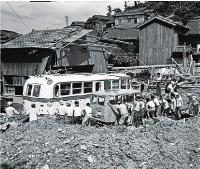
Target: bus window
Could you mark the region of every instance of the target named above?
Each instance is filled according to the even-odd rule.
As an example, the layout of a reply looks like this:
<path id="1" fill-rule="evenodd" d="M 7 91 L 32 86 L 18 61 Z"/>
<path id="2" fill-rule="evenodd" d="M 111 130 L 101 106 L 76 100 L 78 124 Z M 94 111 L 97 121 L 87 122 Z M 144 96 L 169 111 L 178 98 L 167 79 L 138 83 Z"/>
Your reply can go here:
<path id="1" fill-rule="evenodd" d="M 39 97 L 40 91 L 40 87 L 42 86 L 38 85 L 34 85 L 33 92 L 33 96 L 38 97 Z"/>
<path id="2" fill-rule="evenodd" d="M 93 96 L 92 98 L 92 102 L 90 103 L 95 104 L 97 103 L 97 96 Z"/>
<path id="3" fill-rule="evenodd" d="M 92 91 L 92 82 L 84 82 L 84 93 L 91 93 Z"/>
<path id="4" fill-rule="evenodd" d="M 82 87 L 82 83 L 73 83 L 73 94 L 77 94 L 81 93 Z"/>
<path id="5" fill-rule="evenodd" d="M 111 88 L 111 81 L 105 81 L 104 84 L 104 90 L 110 90 Z"/>
<path id="6" fill-rule="evenodd" d="M 121 89 L 126 89 L 126 80 L 121 80 Z"/>
<path id="7" fill-rule="evenodd" d="M 54 94 L 57 98 L 59 95 L 59 85 L 56 85 L 55 88 L 55 92 L 54 90 L 55 93 Z"/>
<path id="8" fill-rule="evenodd" d="M 113 105 L 116 104 L 116 100 L 115 97 L 111 97 L 109 102 L 111 102 L 109 103 Z"/>
<path id="9" fill-rule="evenodd" d="M 60 89 L 61 95 L 70 95 L 71 87 L 71 83 L 61 83 L 60 85 Z"/>
<path id="10" fill-rule="evenodd" d="M 130 80 L 128 78 L 127 89 L 130 89 Z"/>
<path id="11" fill-rule="evenodd" d="M 30 96 L 31 94 L 32 89 L 32 85 L 27 85 L 27 96 Z"/>
<path id="12" fill-rule="evenodd" d="M 105 99 L 104 97 L 98 97 L 98 104 L 100 105 L 104 105 Z"/>
<path id="13" fill-rule="evenodd" d="M 112 82 L 112 89 L 119 89 L 119 82 L 120 81 L 116 80 Z"/>
<path id="14" fill-rule="evenodd" d="M 100 82 L 96 82 L 95 92 L 96 91 L 100 91 L 101 82 L 100 84 Z"/>

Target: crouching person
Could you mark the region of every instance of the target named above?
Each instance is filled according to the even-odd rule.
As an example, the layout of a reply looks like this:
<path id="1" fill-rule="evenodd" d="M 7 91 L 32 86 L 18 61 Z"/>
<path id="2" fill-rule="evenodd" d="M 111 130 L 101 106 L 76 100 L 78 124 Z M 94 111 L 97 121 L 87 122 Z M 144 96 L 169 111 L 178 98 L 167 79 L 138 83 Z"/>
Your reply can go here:
<path id="1" fill-rule="evenodd" d="M 83 112 L 86 112 L 84 113 L 85 115 L 83 119 L 82 124 L 89 125 L 90 123 L 90 119 L 92 116 L 92 108 L 90 107 L 90 103 L 87 103 L 83 110 Z"/>

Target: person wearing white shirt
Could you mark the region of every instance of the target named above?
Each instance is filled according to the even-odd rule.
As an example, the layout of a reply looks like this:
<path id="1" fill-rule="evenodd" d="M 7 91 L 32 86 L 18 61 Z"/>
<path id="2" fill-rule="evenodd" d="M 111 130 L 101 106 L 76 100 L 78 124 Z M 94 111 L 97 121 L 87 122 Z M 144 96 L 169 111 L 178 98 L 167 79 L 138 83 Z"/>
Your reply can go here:
<path id="1" fill-rule="evenodd" d="M 82 124 L 84 124 L 88 125 L 91 117 L 92 117 L 92 108 L 90 107 L 90 103 L 87 103 L 85 107 L 84 106 L 83 110 L 85 113 L 85 115 L 83 119 Z"/>
<path id="2" fill-rule="evenodd" d="M 25 113 L 29 115 L 29 120 L 30 122 L 33 121 L 37 120 L 38 118 L 39 111 L 35 108 L 35 104 L 31 104 L 31 109 L 30 109 Z"/>
<path id="3" fill-rule="evenodd" d="M 146 109 L 150 118 L 153 118 L 155 114 L 155 103 L 151 100 L 149 99 L 151 98 L 146 98 Z"/>
<path id="4" fill-rule="evenodd" d="M 74 112 L 75 123 L 78 124 L 76 123 L 81 124 L 82 122 L 82 109 L 83 108 L 79 107 L 79 102 L 77 101 L 75 101 L 75 106 L 73 110 Z"/>
<path id="5" fill-rule="evenodd" d="M 11 106 L 13 102 L 8 101 L 7 104 L 8 107 L 5 109 L 6 115 L 6 121 L 12 122 L 11 121 L 15 120 L 15 115 L 19 115 L 20 114 L 15 108 Z"/>
<path id="6" fill-rule="evenodd" d="M 179 93 L 177 93 L 176 96 L 176 114 L 178 119 L 182 118 L 181 117 L 181 108 L 183 104 L 183 100 Z"/>
<path id="7" fill-rule="evenodd" d="M 52 103 L 48 102 L 47 104 L 48 108 L 47 106 L 47 113 L 50 114 L 48 115 L 52 117 L 55 116 L 55 110 L 53 106 L 52 107 Z"/>
<path id="8" fill-rule="evenodd" d="M 57 108 L 56 119 L 61 122 L 65 123 L 66 108 L 66 106 L 64 104 L 63 100 L 60 100 L 59 104 L 60 102 L 60 106 Z"/>
<path id="9" fill-rule="evenodd" d="M 164 116 L 168 116 L 169 114 L 169 106 L 168 101 L 161 96 L 160 98 L 161 100 L 162 113 L 160 113 Z"/>
<path id="10" fill-rule="evenodd" d="M 67 116 L 66 123 L 70 124 L 74 124 L 74 118 L 73 107 L 71 107 L 71 103 L 69 102 L 67 102 L 66 105 L 67 106 L 66 109 L 66 114 Z"/>
<path id="11" fill-rule="evenodd" d="M 154 116 L 156 117 L 161 116 L 161 106 L 159 101 L 158 98 L 152 95 L 151 98 L 153 101 L 155 105 L 155 115 Z"/>
<path id="12" fill-rule="evenodd" d="M 171 115 L 174 120 L 176 116 L 176 103 L 175 94 L 173 93 L 171 93 Z"/>

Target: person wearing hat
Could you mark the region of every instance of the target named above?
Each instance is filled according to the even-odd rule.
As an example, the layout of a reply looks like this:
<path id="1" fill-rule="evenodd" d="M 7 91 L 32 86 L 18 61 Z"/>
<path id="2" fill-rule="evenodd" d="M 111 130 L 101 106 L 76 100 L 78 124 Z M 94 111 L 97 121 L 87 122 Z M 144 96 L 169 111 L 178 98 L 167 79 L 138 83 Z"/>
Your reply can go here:
<path id="1" fill-rule="evenodd" d="M 75 123 L 78 124 L 76 123 L 81 124 L 82 122 L 82 109 L 83 108 L 79 107 L 79 102 L 77 101 L 75 101 L 75 106 L 73 110 Z"/>
<path id="2" fill-rule="evenodd" d="M 71 107 L 71 103 L 70 102 L 66 102 L 66 114 L 67 116 L 66 123 L 70 124 L 74 124 L 74 120 L 73 107 Z"/>
<path id="3" fill-rule="evenodd" d="M 60 104 L 57 109 L 56 114 L 56 120 L 60 121 L 61 122 L 65 123 L 66 108 L 65 104 L 64 106 L 64 101 L 62 100 L 60 100 L 59 104 Z"/>
<path id="4" fill-rule="evenodd" d="M 10 122 L 15 120 L 15 115 L 19 115 L 20 114 L 15 108 L 11 106 L 13 103 L 14 102 L 8 101 L 7 104 L 7 106 L 5 110 L 6 114 L 6 122 Z"/>
<path id="5" fill-rule="evenodd" d="M 51 102 L 48 102 L 47 104 L 48 108 L 47 106 L 47 112 L 51 117 L 55 116 L 55 111 L 54 107 L 53 107 Z"/>

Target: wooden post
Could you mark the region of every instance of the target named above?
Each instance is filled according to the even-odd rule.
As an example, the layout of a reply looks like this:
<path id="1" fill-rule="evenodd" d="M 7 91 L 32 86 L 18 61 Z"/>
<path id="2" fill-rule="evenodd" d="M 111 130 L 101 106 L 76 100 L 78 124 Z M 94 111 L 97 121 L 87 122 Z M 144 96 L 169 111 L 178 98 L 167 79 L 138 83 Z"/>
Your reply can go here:
<path id="1" fill-rule="evenodd" d="M 186 42 L 184 42 L 183 53 L 183 66 L 185 73 L 186 71 L 186 66 L 187 68 L 186 64 L 187 66 L 186 59 L 186 49 L 185 51 Z"/>

